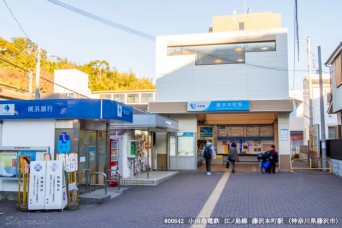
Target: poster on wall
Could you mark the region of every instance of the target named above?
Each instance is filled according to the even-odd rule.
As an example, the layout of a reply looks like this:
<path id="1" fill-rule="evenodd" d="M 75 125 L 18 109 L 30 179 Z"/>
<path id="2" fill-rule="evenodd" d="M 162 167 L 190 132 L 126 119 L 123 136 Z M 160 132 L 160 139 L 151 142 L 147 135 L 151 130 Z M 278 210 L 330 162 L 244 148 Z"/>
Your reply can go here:
<path id="1" fill-rule="evenodd" d="M 15 152 L 3 152 L 1 153 L 0 154 L 0 178 L 1 176 L 6 177 L 12 177 L 17 175 L 17 153 Z"/>
<path id="2" fill-rule="evenodd" d="M 22 147 L 4 146 L 0 146 L 0 177 L 14 177 L 18 176 L 18 160 L 20 156 L 26 156 L 30 157 L 30 161 L 37 161 L 44 160 L 44 156 L 49 153 L 49 148 L 47 147 Z"/>
<path id="3" fill-rule="evenodd" d="M 319 130 L 319 126 L 317 123 L 316 125 L 310 126 L 309 129 L 309 148 L 310 156 L 317 158 L 321 157 L 320 156 L 320 146 L 319 148 L 320 141 L 319 137 L 320 133 Z"/>
<path id="4" fill-rule="evenodd" d="M 200 138 L 213 137 L 213 128 L 211 127 L 200 127 Z"/>
<path id="5" fill-rule="evenodd" d="M 195 143 L 194 134 L 193 132 L 185 132 L 181 133 L 177 133 L 178 139 L 178 156 L 194 156 L 195 152 L 194 143 Z"/>

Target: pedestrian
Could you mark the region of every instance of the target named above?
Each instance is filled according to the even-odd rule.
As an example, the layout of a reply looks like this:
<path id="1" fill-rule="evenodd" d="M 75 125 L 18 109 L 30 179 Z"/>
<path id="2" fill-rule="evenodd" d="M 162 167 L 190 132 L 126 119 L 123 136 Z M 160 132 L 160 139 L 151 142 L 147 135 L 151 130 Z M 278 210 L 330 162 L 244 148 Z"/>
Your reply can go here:
<path id="1" fill-rule="evenodd" d="M 232 169 L 232 173 L 235 173 L 235 162 L 239 160 L 239 158 L 238 153 L 236 147 L 236 145 L 233 141 L 233 144 L 232 142 L 229 150 L 228 159 L 231 164 Z"/>
<path id="2" fill-rule="evenodd" d="M 264 153 L 259 153 L 258 155 L 257 153 L 257 158 L 259 162 L 259 173 L 263 173 L 263 168 L 264 158 L 263 160 L 264 156 Z"/>
<path id="3" fill-rule="evenodd" d="M 211 175 L 211 161 L 212 159 L 215 155 L 215 151 L 211 140 L 208 140 L 208 141 L 204 147 L 203 148 L 202 154 L 206 161 L 206 167 L 207 175 Z"/>
<path id="4" fill-rule="evenodd" d="M 269 160 L 270 162 L 270 167 L 268 171 L 268 173 L 269 173 L 273 172 L 271 173 L 275 174 L 276 165 L 278 161 L 278 153 L 275 148 L 275 145 L 271 145 Z"/>

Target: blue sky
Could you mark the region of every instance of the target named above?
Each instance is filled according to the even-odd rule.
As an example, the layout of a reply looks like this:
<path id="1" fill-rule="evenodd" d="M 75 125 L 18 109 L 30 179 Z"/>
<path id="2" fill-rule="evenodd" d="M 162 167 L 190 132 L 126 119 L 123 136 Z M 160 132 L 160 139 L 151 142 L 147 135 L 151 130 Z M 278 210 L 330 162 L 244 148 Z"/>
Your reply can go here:
<path id="1" fill-rule="evenodd" d="M 57 56 L 65 58 L 77 63 L 83 64 L 93 60 L 105 60 L 109 62 L 112 68 L 122 71 L 132 70 L 138 77 L 154 78 L 155 74 L 155 45 L 153 41 L 130 34 L 85 17 L 44 0 L 33 0 L 29 1 L 17 0 L 6 0 L 6 2 L 31 40 L 38 44 L 48 52 L 48 56 Z M 138 30 L 155 36 L 162 35 L 188 34 L 195 33 L 206 33 L 211 25 L 212 17 L 232 14 L 234 10 L 239 14 L 245 12 L 245 5 L 253 12 L 264 12 L 269 11 L 282 14 L 282 27 L 288 28 L 289 69 L 293 70 L 294 62 L 293 34 L 294 14 L 294 0 L 157 0 L 64 0 L 63 2 L 106 19 Z M 320 45 L 322 50 L 322 62 L 324 63 L 342 39 L 342 32 L 340 23 L 342 19 L 341 13 L 342 5 L 342 0 L 298 0 L 299 22 L 299 33 L 301 41 L 300 61 L 295 61 L 296 70 L 306 70 L 307 63 L 305 38 L 310 35 L 312 52 L 314 56 L 315 67 L 318 68 L 317 57 L 317 46 Z M 0 37 L 7 39 L 25 36 L 10 13 L 3 1 L 0 1 Z M 289 75 L 289 88 L 301 88 L 305 72 L 299 71 L 294 75 L 290 70 Z M 329 72 L 329 68 L 322 67 L 325 72 Z"/>

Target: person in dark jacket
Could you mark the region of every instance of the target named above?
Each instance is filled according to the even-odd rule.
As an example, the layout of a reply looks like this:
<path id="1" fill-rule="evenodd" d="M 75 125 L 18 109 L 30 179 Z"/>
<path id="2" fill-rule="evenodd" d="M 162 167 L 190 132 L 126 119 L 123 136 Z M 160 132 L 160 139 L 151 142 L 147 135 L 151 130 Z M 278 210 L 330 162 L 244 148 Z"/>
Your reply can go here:
<path id="1" fill-rule="evenodd" d="M 228 157 L 228 159 L 231 164 L 232 169 L 232 173 L 235 173 L 235 162 L 239 160 L 238 153 L 236 148 L 236 144 L 233 142 L 230 147 Z"/>
<path id="2" fill-rule="evenodd" d="M 205 157 L 206 163 L 206 167 L 207 175 L 211 175 L 211 161 L 212 159 L 215 155 L 215 150 L 214 148 L 211 140 L 208 140 L 208 141 L 204 147 L 203 148 L 202 155 L 204 159 Z M 209 151 L 210 154 L 206 156 L 205 154 L 206 148 L 209 149 L 210 153 Z"/>
<path id="3" fill-rule="evenodd" d="M 273 172 L 271 173 L 275 174 L 276 165 L 278 161 L 278 152 L 276 150 L 274 145 L 271 145 L 271 150 L 269 151 L 270 153 L 269 158 L 270 164 L 270 168 L 268 169 L 268 173 L 269 173 Z"/>

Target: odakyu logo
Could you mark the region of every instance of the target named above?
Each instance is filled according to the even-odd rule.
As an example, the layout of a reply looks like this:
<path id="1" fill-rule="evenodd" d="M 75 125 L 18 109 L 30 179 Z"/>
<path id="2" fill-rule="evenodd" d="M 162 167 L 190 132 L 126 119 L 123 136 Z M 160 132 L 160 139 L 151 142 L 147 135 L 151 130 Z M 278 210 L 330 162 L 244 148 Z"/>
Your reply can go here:
<path id="1" fill-rule="evenodd" d="M 39 163 L 35 165 L 34 169 L 36 172 L 40 172 L 38 171 L 42 170 L 42 165 Z"/>
<path id="2" fill-rule="evenodd" d="M 198 106 L 196 104 L 190 103 L 190 107 L 193 109 L 194 109 Z"/>

